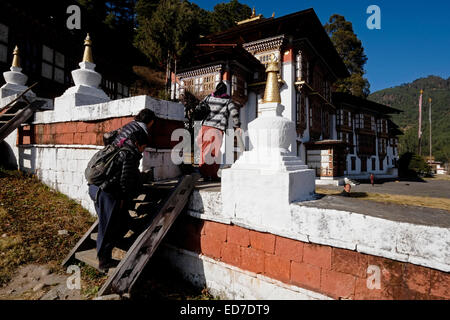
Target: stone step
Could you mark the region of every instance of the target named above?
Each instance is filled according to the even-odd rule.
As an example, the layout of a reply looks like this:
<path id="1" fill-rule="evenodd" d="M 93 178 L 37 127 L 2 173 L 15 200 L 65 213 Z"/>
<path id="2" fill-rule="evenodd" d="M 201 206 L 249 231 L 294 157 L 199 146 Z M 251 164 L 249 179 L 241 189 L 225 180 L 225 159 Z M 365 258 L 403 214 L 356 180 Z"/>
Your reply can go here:
<path id="1" fill-rule="evenodd" d="M 101 272 L 103 271 L 99 269 L 99 262 L 97 258 L 97 253 L 96 248 L 92 249 L 75 253 L 75 258 L 96 269 Z M 119 249 L 115 250 L 117 248 L 114 248 L 112 257 L 115 261 L 117 266 L 126 254 L 126 251 L 124 254 L 124 251 Z M 114 269 L 112 268 L 108 271 L 110 272 Z M 119 252 L 116 250 L 120 250 Z"/>
<path id="2" fill-rule="evenodd" d="M 288 165 L 304 166 L 306 164 L 302 161 L 284 161 L 283 164 Z"/>
<path id="3" fill-rule="evenodd" d="M 117 246 L 118 247 L 113 249 L 113 257 L 114 259 L 114 255 L 119 260 L 123 259 L 120 257 L 125 256 L 125 255 L 127 251 L 134 241 L 135 239 L 138 235 L 133 232 L 134 231 L 129 231 L 124 237 L 117 245 Z M 93 241 L 97 241 L 98 233 L 91 233 L 90 237 Z"/>
<path id="4" fill-rule="evenodd" d="M 286 170 L 289 171 L 305 170 L 309 168 L 308 167 L 303 165 L 304 166 L 285 166 Z"/>

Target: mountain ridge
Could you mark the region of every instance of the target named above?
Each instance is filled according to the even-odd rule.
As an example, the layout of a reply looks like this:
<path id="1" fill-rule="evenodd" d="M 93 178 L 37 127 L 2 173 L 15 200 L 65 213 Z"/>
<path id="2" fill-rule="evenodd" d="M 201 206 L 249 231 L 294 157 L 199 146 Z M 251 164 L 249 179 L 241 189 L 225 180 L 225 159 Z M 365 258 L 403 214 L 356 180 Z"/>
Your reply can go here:
<path id="1" fill-rule="evenodd" d="M 369 95 L 368 99 L 380 103 L 402 110 L 401 114 L 392 116 L 393 121 L 398 124 L 405 134 L 399 138 L 399 145 L 400 153 L 418 151 L 418 106 L 420 90 L 424 90 L 423 99 L 422 130 L 423 134 L 422 141 L 422 155 L 429 155 L 429 103 L 428 99 L 432 98 L 432 134 L 433 156 L 439 161 L 447 162 L 450 161 L 450 77 L 447 79 L 433 75 L 417 79 L 409 83 L 405 83 L 397 86 L 380 90 Z"/>

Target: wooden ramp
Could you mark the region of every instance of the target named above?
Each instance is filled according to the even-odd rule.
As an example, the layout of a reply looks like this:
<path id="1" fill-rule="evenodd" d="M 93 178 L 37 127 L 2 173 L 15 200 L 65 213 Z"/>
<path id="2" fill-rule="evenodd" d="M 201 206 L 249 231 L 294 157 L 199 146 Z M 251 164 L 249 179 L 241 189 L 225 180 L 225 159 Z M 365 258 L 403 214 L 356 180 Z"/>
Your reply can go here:
<path id="1" fill-rule="evenodd" d="M 25 95 L 28 91 L 32 89 L 37 83 L 35 83 L 26 90 L 12 101 L 2 108 L 2 112 L 0 114 L 0 143 L 10 134 L 22 124 L 28 120 L 33 115 L 36 110 L 38 110 L 48 102 L 41 100 L 35 100 L 31 102 L 28 99 Z"/>
<path id="2" fill-rule="evenodd" d="M 134 220 L 129 231 L 113 251 L 112 259 L 116 261 L 117 266 L 109 270 L 107 280 L 97 295 L 101 296 L 114 293 L 119 294 L 129 293 L 139 276 L 172 225 L 185 206 L 200 176 L 194 174 L 184 176 L 177 181 L 171 182 L 154 183 L 146 186 L 146 191 L 135 199 L 133 208 L 129 211 Z M 68 266 L 76 260 L 81 261 L 99 270 L 96 248 L 98 221 L 96 221 L 75 246 L 63 262 L 62 266 Z"/>

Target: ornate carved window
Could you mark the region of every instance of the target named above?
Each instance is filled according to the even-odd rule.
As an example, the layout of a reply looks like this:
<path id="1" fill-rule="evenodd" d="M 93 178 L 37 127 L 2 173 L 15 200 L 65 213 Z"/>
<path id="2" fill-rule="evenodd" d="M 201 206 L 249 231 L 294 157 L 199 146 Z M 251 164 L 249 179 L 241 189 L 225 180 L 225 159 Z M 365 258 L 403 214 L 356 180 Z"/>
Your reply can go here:
<path id="1" fill-rule="evenodd" d="M 43 59 L 41 67 L 41 73 L 42 77 L 64 84 L 65 79 L 64 69 L 65 65 L 65 59 L 64 55 L 57 51 L 47 46 L 43 45 L 42 50 L 42 59 Z"/>
<path id="2" fill-rule="evenodd" d="M 301 51 L 300 50 L 298 54 L 296 57 L 296 77 L 298 81 L 302 81 L 304 77 L 303 72 L 304 71 L 303 64 L 304 60 L 303 55 Z"/>
<path id="3" fill-rule="evenodd" d="M 343 109 L 339 109 L 337 112 L 337 124 L 338 126 L 342 126 L 343 124 L 343 115 L 344 111 Z"/>
<path id="4" fill-rule="evenodd" d="M 306 128 L 306 101 L 305 97 L 302 93 L 298 92 L 297 91 L 296 100 L 297 98 L 296 109 L 296 123 L 297 133 L 301 135 L 303 135 L 303 133 Z"/>
<path id="5" fill-rule="evenodd" d="M 213 75 L 210 75 L 203 77 L 202 91 L 207 92 L 213 92 L 215 88 L 215 76 Z"/>
<path id="6" fill-rule="evenodd" d="M 0 62 L 2 62 L 6 63 L 8 59 L 8 36 L 9 30 L 8 26 L 5 25 L 0 23 Z"/>
<path id="7" fill-rule="evenodd" d="M 323 137 L 324 139 L 328 139 L 330 138 L 330 134 L 331 124 L 330 126 L 331 119 L 330 115 L 328 111 L 325 107 L 322 107 L 321 110 L 321 124 Z"/>
<path id="8" fill-rule="evenodd" d="M 373 116 L 370 117 L 371 131 L 377 132 L 376 131 L 376 126 L 375 117 Z"/>

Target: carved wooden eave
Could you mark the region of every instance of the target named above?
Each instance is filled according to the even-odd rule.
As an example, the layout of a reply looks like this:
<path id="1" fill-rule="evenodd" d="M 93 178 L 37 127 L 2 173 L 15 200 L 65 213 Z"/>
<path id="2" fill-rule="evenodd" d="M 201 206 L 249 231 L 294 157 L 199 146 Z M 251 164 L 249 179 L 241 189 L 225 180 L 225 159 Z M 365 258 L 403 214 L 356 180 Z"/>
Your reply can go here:
<path id="1" fill-rule="evenodd" d="M 216 65 L 210 66 L 197 69 L 184 72 L 177 74 L 177 77 L 181 79 L 186 78 L 197 77 L 197 76 L 209 74 L 214 73 L 221 72 L 223 66 L 222 64 L 218 64 Z"/>
<path id="2" fill-rule="evenodd" d="M 329 74 L 335 80 L 339 79 L 339 76 L 335 74 L 335 73 L 329 64 L 326 60 L 313 45 L 309 39 L 305 38 L 300 38 L 302 39 L 295 39 L 293 42 L 294 47 L 299 49 L 297 50 L 305 50 L 305 47 L 311 63 L 312 64 L 316 64 L 314 63 L 320 62 L 320 63 Z"/>
<path id="3" fill-rule="evenodd" d="M 249 43 L 243 44 L 243 48 L 245 49 L 252 54 L 269 51 L 274 50 L 280 50 L 280 49 L 284 43 L 285 37 L 284 35 L 274 37 L 260 40 L 251 42 Z"/>
<path id="4" fill-rule="evenodd" d="M 313 88 L 305 81 L 298 81 L 294 83 L 299 91 L 300 91 L 304 93 L 308 96 L 317 96 L 324 104 L 329 106 L 334 109 L 336 109 L 335 105 L 333 104 L 324 97 L 317 91 Z"/>

